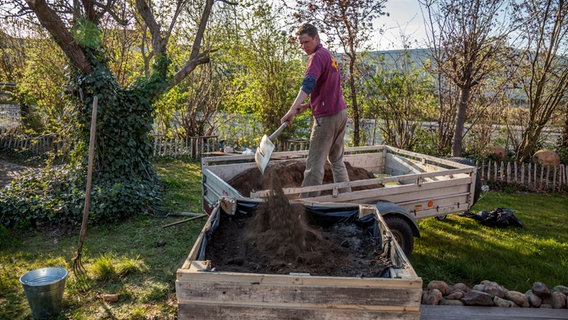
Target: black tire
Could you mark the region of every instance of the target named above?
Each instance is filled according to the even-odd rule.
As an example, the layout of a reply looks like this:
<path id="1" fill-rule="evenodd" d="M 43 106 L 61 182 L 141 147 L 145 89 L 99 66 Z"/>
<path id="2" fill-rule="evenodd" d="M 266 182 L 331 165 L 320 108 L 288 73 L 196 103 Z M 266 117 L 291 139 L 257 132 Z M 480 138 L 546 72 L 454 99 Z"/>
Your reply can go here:
<path id="1" fill-rule="evenodd" d="M 383 217 L 387 225 L 391 231 L 394 237 L 407 257 L 411 257 L 410 256 L 413 250 L 414 242 L 414 238 L 412 230 L 410 226 L 407 221 L 400 217 L 394 216 L 387 216 Z"/>
<path id="2" fill-rule="evenodd" d="M 474 193 L 473 202 L 471 206 L 475 205 L 475 204 L 479 199 L 481 195 L 482 188 L 481 183 L 481 177 L 479 173 L 476 176 L 475 188 Z M 465 158 L 456 157 L 452 157 L 447 159 L 458 163 L 472 166 L 476 166 L 476 164 L 470 160 Z"/>

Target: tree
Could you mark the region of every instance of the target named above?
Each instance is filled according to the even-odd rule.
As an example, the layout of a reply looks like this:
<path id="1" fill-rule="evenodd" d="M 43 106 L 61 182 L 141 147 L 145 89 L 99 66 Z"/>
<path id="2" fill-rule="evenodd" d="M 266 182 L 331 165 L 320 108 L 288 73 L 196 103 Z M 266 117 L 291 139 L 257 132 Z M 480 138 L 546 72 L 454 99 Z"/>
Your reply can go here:
<path id="1" fill-rule="evenodd" d="M 358 68 L 358 58 L 374 29 L 373 23 L 381 16 L 386 14 L 384 11 L 386 0 L 346 0 L 342 1 L 324 0 L 315 2 L 310 0 L 296 0 L 295 17 L 300 22 L 312 22 L 325 34 L 329 37 L 329 42 L 334 43 L 337 38 L 340 45 L 344 50 L 348 65 L 347 74 L 348 101 L 350 101 L 350 112 L 354 122 L 353 143 L 357 147 L 360 143 L 360 120 L 361 114 L 357 97 L 358 88 L 357 81 L 360 75 Z"/>
<path id="2" fill-rule="evenodd" d="M 69 2 L 65 1 L 49 2 L 42 0 L 28 0 L 24 3 L 18 0 L 10 3 L 19 9 L 18 13 L 31 13 L 52 37 L 67 58 L 72 70 L 69 86 L 70 97 L 75 107 L 76 154 L 80 155 L 79 172 L 70 169 L 66 185 L 58 184 L 56 191 L 50 183 L 38 184 L 46 193 L 59 192 L 58 197 L 51 197 L 57 201 L 64 196 L 72 197 L 54 212 L 45 210 L 36 205 L 35 209 L 41 211 L 35 216 L 46 219 L 54 215 L 67 215 L 68 219 L 78 219 L 81 211 L 71 205 L 77 203 L 76 185 L 81 185 L 87 162 L 85 148 L 89 140 L 89 128 L 94 95 L 99 97 L 99 114 L 97 120 L 97 139 L 93 185 L 94 219 L 113 221 L 136 212 L 148 212 L 156 209 L 160 202 L 159 180 L 152 166 L 153 143 L 150 133 L 155 115 L 154 102 L 167 91 L 181 82 L 201 64 L 209 62 L 210 50 L 201 51 L 201 44 L 208 20 L 215 0 L 207 0 L 197 6 L 201 13 L 190 51 L 183 65 L 173 66 L 168 54 L 171 36 L 179 16 L 190 2 L 182 1 L 174 3 L 171 11 L 166 10 L 169 3 L 152 4 L 143 0 L 135 0 L 133 8 L 128 1 L 113 1 L 102 3 L 93 1 Z M 143 42 L 139 50 L 146 50 L 152 62 L 152 67 L 147 77 L 140 77 L 127 86 L 122 86 L 109 66 L 109 57 L 103 49 L 102 28 L 133 23 L 134 16 L 121 17 L 117 14 L 126 8 L 139 18 L 147 33 L 150 44 L 149 49 Z"/>
<path id="3" fill-rule="evenodd" d="M 423 121 L 431 118 L 435 103 L 435 99 L 433 95 L 433 80 L 422 66 L 414 64 L 408 51 L 395 56 L 387 54 L 382 55 L 377 67 L 378 71 L 367 80 L 366 87 L 367 98 L 363 101 L 368 103 L 365 114 L 372 118 L 382 122 L 380 128 L 385 144 L 408 150 L 416 150 L 421 141 L 420 128 Z"/>
<path id="4" fill-rule="evenodd" d="M 24 128 L 35 133 L 49 134 L 58 132 L 62 133 L 69 124 L 68 120 L 72 118 L 72 111 L 64 94 L 66 89 L 65 85 L 67 80 L 68 72 L 66 59 L 62 52 L 52 39 L 46 37 L 42 37 L 33 41 L 27 41 L 26 50 L 27 59 L 22 75 L 17 81 L 18 94 L 22 123 Z"/>
<path id="5" fill-rule="evenodd" d="M 453 122 L 454 126 L 452 146 L 452 156 L 461 156 L 463 145 L 464 130 L 467 119 L 467 110 L 471 106 L 473 89 L 482 84 L 485 79 L 499 67 L 498 61 L 507 47 L 507 38 L 512 29 L 507 26 L 506 19 L 501 15 L 506 13 L 505 0 L 420 0 L 420 4 L 424 7 L 429 35 L 429 42 L 435 67 L 440 76 L 439 86 L 440 94 L 444 93 L 442 86 L 446 80 L 458 89 L 457 108 Z M 440 97 L 442 103 L 444 98 Z"/>
<path id="6" fill-rule="evenodd" d="M 520 77 L 517 82 L 523 91 L 528 103 L 528 111 L 526 122 L 521 123 L 524 128 L 521 139 L 516 144 L 516 160 L 520 162 L 529 161 L 534 153 L 542 131 L 556 110 L 566 104 L 568 89 L 568 3 L 563 0 L 550 0 L 540 1 L 526 0 L 516 4 L 514 12 L 515 21 L 518 25 L 521 40 L 519 44 L 523 49 L 520 55 Z"/>
<path id="7" fill-rule="evenodd" d="M 295 51 L 286 34 L 280 18 L 283 14 L 283 8 L 264 1 L 259 1 L 252 3 L 245 3 L 243 8 L 228 8 L 227 19 L 233 19 L 226 24 L 234 24 L 232 28 L 225 28 L 227 34 L 222 38 L 231 39 L 223 49 L 226 54 L 222 61 L 230 66 L 230 76 L 235 86 L 231 104 L 226 105 L 225 111 L 245 115 L 251 120 L 252 134 L 259 139 L 265 133 L 271 132 L 280 126 L 280 119 L 285 114 L 294 98 L 303 68 L 299 53 Z M 285 131 L 281 138 L 290 137 L 293 131 L 301 127 L 300 122 L 294 127 Z M 255 141 L 254 145 L 258 145 L 259 141 Z"/>
<path id="8" fill-rule="evenodd" d="M 156 130 L 159 134 L 170 135 L 174 135 L 186 139 L 197 136 L 205 136 L 212 135 L 217 128 L 219 119 L 218 114 L 218 110 L 222 109 L 222 104 L 231 92 L 231 84 L 223 73 L 223 70 L 215 70 L 215 64 L 211 62 L 190 74 L 185 81 L 168 92 L 156 105 L 158 111 L 158 118 L 156 122 Z"/>

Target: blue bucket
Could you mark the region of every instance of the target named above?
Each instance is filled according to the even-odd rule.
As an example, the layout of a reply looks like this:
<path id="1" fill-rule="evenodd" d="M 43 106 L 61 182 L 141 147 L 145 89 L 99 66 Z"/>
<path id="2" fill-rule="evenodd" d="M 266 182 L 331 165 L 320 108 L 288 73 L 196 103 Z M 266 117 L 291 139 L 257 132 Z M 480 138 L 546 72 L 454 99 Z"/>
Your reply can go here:
<path id="1" fill-rule="evenodd" d="M 48 267 L 30 271 L 21 276 L 19 280 L 23 287 L 33 315 L 34 319 L 47 319 L 60 313 L 65 285 L 65 281 L 68 274 L 67 270 L 62 267 Z"/>

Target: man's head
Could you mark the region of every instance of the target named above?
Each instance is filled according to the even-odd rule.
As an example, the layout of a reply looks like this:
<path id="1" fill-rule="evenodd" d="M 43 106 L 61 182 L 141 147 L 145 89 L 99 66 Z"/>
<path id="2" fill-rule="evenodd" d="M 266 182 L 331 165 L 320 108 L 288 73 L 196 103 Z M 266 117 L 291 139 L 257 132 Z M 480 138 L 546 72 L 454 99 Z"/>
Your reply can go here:
<path id="1" fill-rule="evenodd" d="M 302 48 L 308 55 L 312 54 L 315 50 L 320 41 L 317 28 L 314 25 L 306 23 L 306 24 L 301 25 L 297 32 L 298 39 Z"/>

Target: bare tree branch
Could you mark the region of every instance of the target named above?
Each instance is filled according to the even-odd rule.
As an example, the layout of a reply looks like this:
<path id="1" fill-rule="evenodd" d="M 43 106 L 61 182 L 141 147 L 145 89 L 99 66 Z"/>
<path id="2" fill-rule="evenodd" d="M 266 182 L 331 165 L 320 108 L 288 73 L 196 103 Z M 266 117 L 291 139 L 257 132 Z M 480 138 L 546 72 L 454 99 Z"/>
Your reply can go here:
<path id="1" fill-rule="evenodd" d="M 153 14 L 151 9 L 147 3 L 143 0 L 136 0 L 136 7 L 139 13 L 144 20 L 150 32 L 152 37 L 152 41 L 153 51 L 155 56 L 160 56 L 166 54 L 166 46 L 167 44 L 162 37 L 161 32 L 161 27 L 156 21 Z"/>
<path id="2" fill-rule="evenodd" d="M 69 59 L 72 65 L 78 69 L 83 73 L 88 73 L 92 70 L 92 66 L 90 62 L 79 45 L 74 39 L 59 16 L 48 6 L 45 0 L 26 0 L 28 4 L 35 13 L 43 27 L 47 29 Z"/>
<path id="3" fill-rule="evenodd" d="M 175 74 L 172 80 L 168 89 L 170 89 L 185 79 L 198 65 L 207 63 L 210 61 L 209 54 L 218 50 L 208 50 L 198 54 L 195 58 L 194 58 L 189 61 Z"/>

